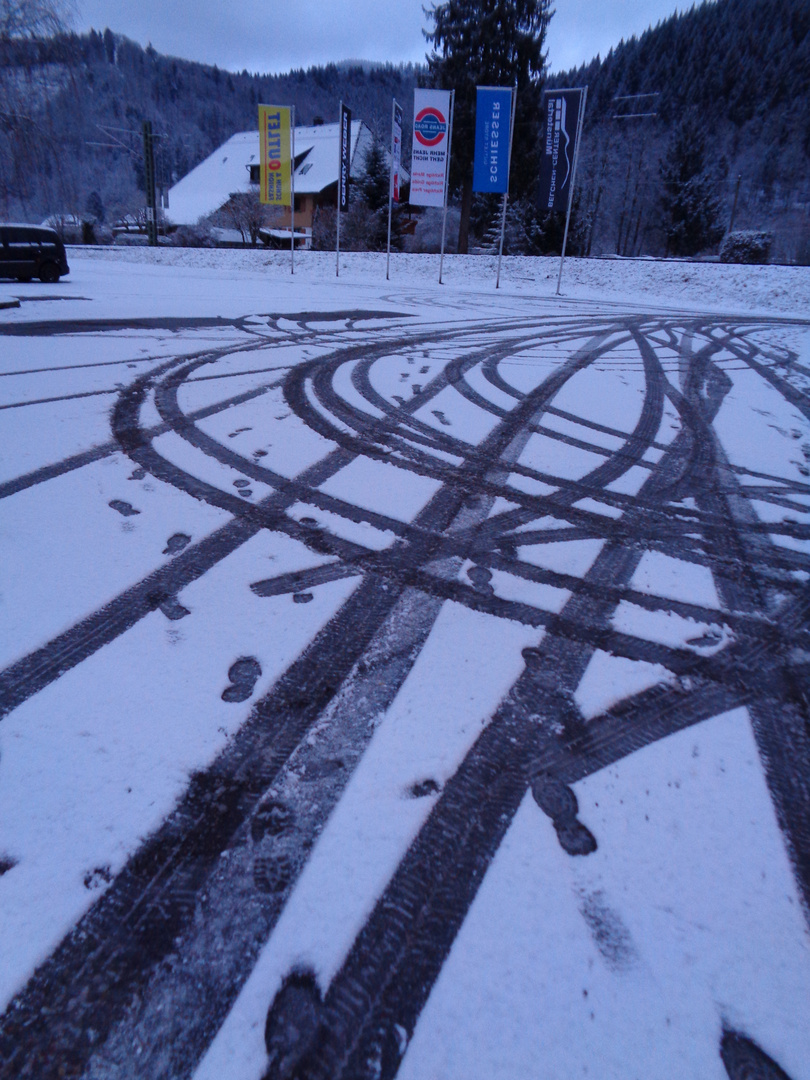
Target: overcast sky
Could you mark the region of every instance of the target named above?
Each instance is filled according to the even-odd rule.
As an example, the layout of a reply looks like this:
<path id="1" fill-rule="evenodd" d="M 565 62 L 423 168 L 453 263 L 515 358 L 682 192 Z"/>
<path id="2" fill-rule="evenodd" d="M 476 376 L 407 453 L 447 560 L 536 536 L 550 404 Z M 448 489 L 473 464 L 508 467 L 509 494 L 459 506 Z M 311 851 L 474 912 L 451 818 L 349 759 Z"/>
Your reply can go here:
<path id="1" fill-rule="evenodd" d="M 425 21 L 422 9 L 430 0 L 302 0 L 230 0 L 197 0 L 192 4 L 176 4 L 162 0 L 78 0 L 78 30 L 110 28 L 146 46 L 150 42 L 159 52 L 217 65 L 228 70 L 275 72 L 348 59 L 400 62 L 423 62 L 426 48 L 421 31 Z M 672 0 L 557 0 L 547 40 L 551 71 L 563 70 L 606 52 L 620 40 L 639 33 L 685 4 Z"/>

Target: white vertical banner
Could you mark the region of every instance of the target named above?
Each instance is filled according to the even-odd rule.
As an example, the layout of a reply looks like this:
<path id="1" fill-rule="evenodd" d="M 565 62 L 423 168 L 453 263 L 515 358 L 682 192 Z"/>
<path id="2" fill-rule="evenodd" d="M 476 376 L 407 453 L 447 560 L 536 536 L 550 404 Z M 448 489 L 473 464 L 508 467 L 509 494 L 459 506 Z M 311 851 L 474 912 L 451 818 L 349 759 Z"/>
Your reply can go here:
<path id="1" fill-rule="evenodd" d="M 450 155 L 452 144 L 453 122 L 454 111 L 455 89 L 450 92 L 449 124 L 447 156 L 445 166 L 445 177 L 443 207 L 439 275 L 439 284 L 442 284 L 443 266 L 445 247 L 449 182 Z"/>
<path id="2" fill-rule="evenodd" d="M 450 145 L 450 127 L 451 91 L 428 89 L 414 89 L 413 149 L 412 154 L 410 200 L 412 205 L 443 207 L 445 203 L 445 193 Z"/>
<path id="3" fill-rule="evenodd" d="M 349 190 L 351 155 L 351 112 L 341 100 L 339 107 L 339 153 L 336 228 L 336 276 L 339 276 L 340 254 L 340 235 L 341 211 L 348 211 L 349 201 Z"/>

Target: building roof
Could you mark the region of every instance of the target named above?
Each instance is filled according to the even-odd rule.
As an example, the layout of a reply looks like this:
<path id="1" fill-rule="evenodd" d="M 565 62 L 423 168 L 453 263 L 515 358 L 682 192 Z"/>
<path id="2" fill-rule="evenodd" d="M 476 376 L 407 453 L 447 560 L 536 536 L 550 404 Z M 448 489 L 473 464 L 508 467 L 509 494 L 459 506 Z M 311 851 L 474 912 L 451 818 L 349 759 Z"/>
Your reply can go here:
<path id="1" fill-rule="evenodd" d="M 222 207 L 234 193 L 256 190 L 256 185 L 250 183 L 250 166 L 260 164 L 259 131 L 255 130 L 236 134 L 173 186 L 169 192 L 169 205 L 165 212 L 168 222 L 178 225 L 191 225 Z M 297 195 L 318 194 L 337 182 L 339 163 L 339 123 L 297 127 L 294 132 L 295 172 L 294 188 Z M 370 130 L 362 121 L 354 120 L 351 125 L 351 177 L 360 173 L 372 138 Z"/>

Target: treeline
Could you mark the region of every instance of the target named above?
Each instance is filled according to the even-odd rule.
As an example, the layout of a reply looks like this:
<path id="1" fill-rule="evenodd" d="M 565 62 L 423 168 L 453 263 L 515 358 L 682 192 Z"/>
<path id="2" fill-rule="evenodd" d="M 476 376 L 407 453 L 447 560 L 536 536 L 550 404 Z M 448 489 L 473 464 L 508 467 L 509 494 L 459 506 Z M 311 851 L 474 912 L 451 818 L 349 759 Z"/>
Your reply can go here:
<path id="1" fill-rule="evenodd" d="M 570 243 L 573 254 L 690 254 L 714 250 L 728 228 L 769 230 L 775 235 L 771 257 L 790 262 L 810 262 L 810 5 L 807 0 L 716 0 L 671 17 L 580 68 L 550 76 L 548 85 L 590 87 Z M 158 185 L 168 188 L 235 132 L 255 128 L 259 101 L 294 104 L 298 123 L 334 120 L 340 98 L 387 141 L 392 95 L 404 105 L 407 134 L 413 87 L 428 74 L 418 66 L 327 65 L 272 75 L 230 72 L 146 50 L 109 30 L 0 43 L 0 217 L 34 220 L 56 212 L 89 213 L 110 219 L 143 206 L 140 123 L 149 118 L 157 135 Z M 508 220 L 506 251 L 545 252 L 559 249 L 562 222 L 538 216 L 529 187 L 513 191 Z M 485 249 L 496 241 L 496 206 L 484 196 L 473 204 L 471 248 Z"/>
<path id="2" fill-rule="evenodd" d="M 700 186 L 702 199 L 717 202 L 717 231 L 722 235 L 733 221 L 734 229 L 770 229 L 776 237 L 772 256 L 787 261 L 810 262 L 810 4 L 805 0 L 718 0 L 669 18 L 639 37 L 622 42 L 603 59 L 552 77 L 552 85 L 589 85 L 588 106 L 580 169 L 576 241 L 584 253 L 655 254 L 667 251 L 671 204 L 666 182 L 679 170 L 693 168 L 691 191 Z M 690 164 L 682 159 L 691 149 L 699 160 Z"/>
<path id="3" fill-rule="evenodd" d="M 85 34 L 63 34 L 48 40 L 0 41 L 0 112 L 14 117 L 14 124 L 3 132 L 0 159 L 0 216 L 34 220 L 52 213 L 102 213 L 107 220 L 135 210 L 143 204 L 142 121 L 149 119 L 157 136 L 156 170 L 159 186 L 169 187 L 236 132 L 256 128 L 259 102 L 293 104 L 298 124 L 337 120 L 337 102 L 343 97 L 358 116 L 382 134 L 390 125 L 391 97 L 409 101 L 420 70 L 412 65 L 328 65 L 273 75 L 228 72 L 215 67 L 162 55 L 107 30 Z M 3 108 L 4 98 L 17 101 Z"/>

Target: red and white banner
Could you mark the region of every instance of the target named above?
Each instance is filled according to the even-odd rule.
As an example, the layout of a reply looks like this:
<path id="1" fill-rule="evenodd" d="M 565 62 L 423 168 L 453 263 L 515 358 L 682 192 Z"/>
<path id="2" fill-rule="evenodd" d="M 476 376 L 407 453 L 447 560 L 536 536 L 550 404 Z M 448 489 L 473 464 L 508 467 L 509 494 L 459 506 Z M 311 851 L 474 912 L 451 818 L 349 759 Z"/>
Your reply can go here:
<path id="1" fill-rule="evenodd" d="M 444 207 L 446 175 L 449 157 L 451 91 L 424 89 L 415 89 L 414 94 L 414 111 L 410 203 L 415 205 Z"/>

